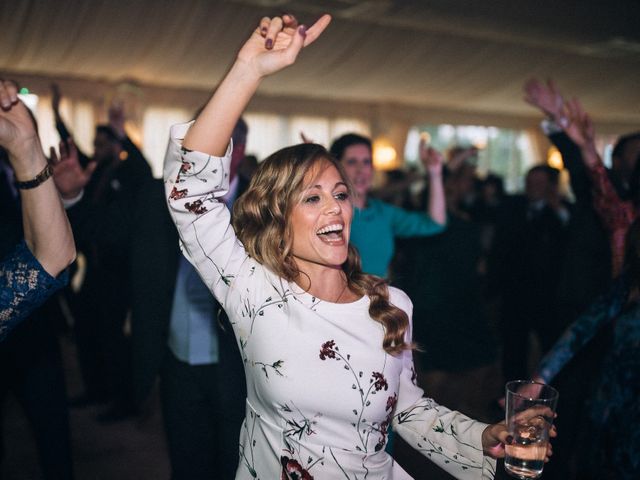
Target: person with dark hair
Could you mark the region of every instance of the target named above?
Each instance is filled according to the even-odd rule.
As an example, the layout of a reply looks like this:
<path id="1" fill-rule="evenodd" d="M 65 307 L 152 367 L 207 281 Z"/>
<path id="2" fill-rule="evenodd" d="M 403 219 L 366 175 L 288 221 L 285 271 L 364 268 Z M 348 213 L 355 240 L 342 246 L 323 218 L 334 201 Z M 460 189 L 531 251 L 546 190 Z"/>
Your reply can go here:
<path id="1" fill-rule="evenodd" d="M 342 159 L 347 149 L 348 148 L 354 145 L 364 145 L 372 152 L 372 141 L 367 137 L 353 133 L 349 133 L 343 135 L 335 140 L 329 148 L 330 153 L 337 159 Z"/>
<path id="2" fill-rule="evenodd" d="M 594 207 L 609 235 L 612 261 L 612 277 L 616 277 L 621 273 L 624 261 L 625 249 L 625 241 L 628 229 L 640 213 L 640 167 L 638 160 L 640 149 L 640 138 L 636 140 L 638 144 L 635 149 L 633 145 L 633 135 L 617 144 L 618 152 L 625 155 L 617 160 L 623 173 L 631 171 L 630 176 L 621 178 L 628 178 L 628 195 L 619 195 L 609 177 L 595 145 L 595 132 L 590 118 L 584 110 L 578 100 L 574 99 L 565 103 L 566 113 L 566 122 L 564 122 L 564 131 L 580 150 L 581 157 L 591 181 Z M 633 153 L 628 158 L 629 149 Z"/>
<path id="3" fill-rule="evenodd" d="M 79 165 L 85 169 L 79 173 L 77 165 L 71 169 L 66 161 L 55 171 L 55 181 L 65 201 L 75 203 L 68 211 L 79 251 L 87 261 L 83 284 L 78 292 L 70 295 L 70 304 L 74 320 L 75 341 L 84 390 L 81 395 L 70 400 L 71 406 L 81 407 L 96 403 L 110 402 L 109 406 L 98 418 L 105 424 L 131 417 L 135 412 L 132 390 L 131 369 L 131 347 L 124 328 L 130 305 L 130 282 L 128 253 L 121 238 L 125 233 L 117 228 L 106 228 L 107 212 L 115 203 L 128 201 L 133 206 L 141 187 L 152 178 L 151 170 L 142 153 L 126 134 L 124 109 L 113 105 L 109 110 L 109 124 L 97 126 L 94 142 L 94 155 L 90 158 L 77 149 L 61 117 L 59 110 L 60 92 L 55 86 L 52 104 L 61 141 L 61 149 L 79 157 Z M 76 182 L 78 175 L 86 177 L 83 182 Z"/>
<path id="4" fill-rule="evenodd" d="M 359 251 L 362 261 L 363 271 L 385 278 L 388 276 L 388 268 L 394 254 L 396 238 L 403 238 L 434 235 L 442 232 L 446 224 L 446 211 L 442 179 L 442 156 L 434 149 L 427 146 L 423 140 L 420 144 L 420 158 L 428 173 L 430 198 L 425 213 L 411 212 L 371 197 L 370 192 L 373 178 L 372 145 L 370 139 L 350 132 L 335 140 L 329 149 L 331 154 L 340 161 L 354 189 L 355 194 L 354 203 L 355 209 L 351 232 L 351 242 Z"/>
<path id="5" fill-rule="evenodd" d="M 241 434 L 237 479 L 361 478 L 410 478 L 384 450 L 388 428 L 393 424 L 397 432 L 429 458 L 460 479 L 492 478 L 496 470 L 492 457 L 503 456 L 508 434 L 504 422 L 488 426 L 434 403 L 414 383 L 411 331 L 411 302 L 403 292 L 362 271 L 357 251 L 349 243 L 352 211 L 349 182 L 341 164 L 320 145 L 302 144 L 277 151 L 261 163 L 246 193 L 234 204 L 233 215 L 218 200 L 228 189 L 230 156 L 234 145 L 228 143 L 234 125 L 263 79 L 294 63 L 302 48 L 316 40 L 331 20 L 326 14 L 308 29 L 298 24 L 292 15 L 263 19 L 239 52 L 235 62 L 194 124 L 174 125 L 165 163 L 165 180 L 170 212 L 177 226 L 184 253 L 228 314 L 244 361 L 247 384 L 246 415 Z"/>
<path id="6" fill-rule="evenodd" d="M 628 191 L 631 197 L 638 190 L 638 184 L 633 182 L 634 176 L 638 176 L 638 165 L 640 162 L 640 132 L 634 132 L 620 136 L 614 146 L 612 152 L 612 170 L 616 173 L 615 177 L 619 186 L 620 191 Z"/>

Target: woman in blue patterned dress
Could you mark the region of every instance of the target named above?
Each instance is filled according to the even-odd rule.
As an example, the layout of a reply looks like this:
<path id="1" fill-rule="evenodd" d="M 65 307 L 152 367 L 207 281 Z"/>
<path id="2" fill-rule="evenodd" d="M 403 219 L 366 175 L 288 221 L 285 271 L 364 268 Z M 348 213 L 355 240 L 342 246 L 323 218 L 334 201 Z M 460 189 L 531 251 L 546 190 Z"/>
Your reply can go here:
<path id="1" fill-rule="evenodd" d="M 19 99 L 16 84 L 8 81 L 0 81 L 0 161 L 8 160 L 16 179 L 15 186 L 19 189 L 23 220 L 24 239 L 0 264 L 0 341 L 20 321 L 54 292 L 66 283 L 67 277 L 63 272 L 75 257 L 75 246 L 71 230 L 57 190 L 50 176 L 52 172 L 40 144 L 33 119 L 25 106 Z"/>

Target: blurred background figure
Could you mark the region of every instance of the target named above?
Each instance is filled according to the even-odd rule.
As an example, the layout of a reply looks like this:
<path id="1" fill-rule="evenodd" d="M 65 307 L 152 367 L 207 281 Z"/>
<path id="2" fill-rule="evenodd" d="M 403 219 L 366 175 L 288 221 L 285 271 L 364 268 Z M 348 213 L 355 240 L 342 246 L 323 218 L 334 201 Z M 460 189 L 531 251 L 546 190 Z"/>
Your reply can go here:
<path id="1" fill-rule="evenodd" d="M 395 250 L 394 239 L 418 236 L 428 236 L 442 232 L 446 223 L 446 209 L 441 175 L 442 167 L 442 159 L 439 153 L 421 142 L 421 161 L 429 173 L 430 191 L 429 201 L 423 213 L 411 212 L 373 198 L 369 195 L 372 185 L 374 171 L 372 159 L 372 145 L 370 139 L 356 134 L 347 134 L 340 137 L 333 142 L 330 149 L 331 154 L 342 163 L 356 194 L 353 202 L 355 207 L 351 230 L 351 243 L 357 247 L 361 256 L 363 271 L 385 278 L 388 274 L 388 269 Z"/>
<path id="2" fill-rule="evenodd" d="M 109 124 L 97 126 L 94 142 L 94 153 L 91 158 L 76 148 L 59 112 L 60 90 L 53 86 L 52 105 L 61 142 L 76 156 L 81 167 L 92 165 L 93 174 L 88 176 L 86 186 L 68 190 L 64 185 L 65 174 L 74 175 L 63 167 L 57 172 L 56 181 L 63 192 L 63 198 L 77 202 L 68 210 L 79 250 L 86 260 L 84 280 L 78 292 L 71 297 L 76 347 L 85 390 L 83 394 L 70 400 L 71 407 L 82 407 L 97 403 L 109 403 L 108 407 L 98 418 L 100 422 L 109 423 L 127 418 L 135 413 L 132 389 L 131 364 L 131 345 L 125 327 L 130 306 L 130 291 L 129 256 L 120 238 L 126 233 L 113 225 L 105 229 L 109 216 L 105 213 L 120 201 L 134 206 L 141 186 L 152 179 L 150 167 L 137 146 L 130 140 L 125 131 L 125 115 L 121 106 L 112 106 L 109 111 Z"/>
<path id="3" fill-rule="evenodd" d="M 531 168 L 526 175 L 525 194 L 506 197 L 497 225 L 493 259 L 500 288 L 501 302 L 502 367 L 504 379 L 529 378 L 532 359 L 529 342 L 529 335 L 534 334 L 539 346 L 543 352 L 547 351 L 561 332 L 563 327 L 558 318 L 557 291 L 560 278 L 560 267 L 565 250 L 567 225 L 570 218 L 569 209 L 561 199 L 559 191 L 559 171 L 551 167 L 544 165 Z"/>
<path id="4" fill-rule="evenodd" d="M 129 226 L 131 233 L 132 323 L 134 390 L 137 404 L 143 407 L 151 402 L 158 378 L 161 404 L 173 480 L 233 480 L 238 463 L 240 431 L 245 412 L 246 389 L 242 359 L 226 315 L 192 266 L 178 249 L 178 235 L 166 205 L 163 180 L 153 180 L 144 187 Z M 229 209 L 247 187 L 253 170 L 244 157 L 248 128 L 241 118 L 233 132 L 233 151 L 230 172 L 230 189 L 224 199 Z"/>

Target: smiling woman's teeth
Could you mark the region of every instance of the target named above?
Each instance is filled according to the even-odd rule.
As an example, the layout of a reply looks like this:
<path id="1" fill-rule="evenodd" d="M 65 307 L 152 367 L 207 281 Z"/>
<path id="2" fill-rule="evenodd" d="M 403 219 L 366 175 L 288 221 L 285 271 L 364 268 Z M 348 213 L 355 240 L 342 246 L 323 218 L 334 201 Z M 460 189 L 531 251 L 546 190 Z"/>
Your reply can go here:
<path id="1" fill-rule="evenodd" d="M 318 230 L 317 234 L 324 242 L 329 243 L 334 243 L 343 240 L 342 232 L 344 227 L 341 225 L 329 225 Z"/>
<path id="2" fill-rule="evenodd" d="M 335 225 L 331 225 L 323 227 L 317 231 L 317 234 L 321 235 L 322 234 L 327 234 L 335 232 L 341 233 L 343 229 L 342 225 L 337 224 Z"/>

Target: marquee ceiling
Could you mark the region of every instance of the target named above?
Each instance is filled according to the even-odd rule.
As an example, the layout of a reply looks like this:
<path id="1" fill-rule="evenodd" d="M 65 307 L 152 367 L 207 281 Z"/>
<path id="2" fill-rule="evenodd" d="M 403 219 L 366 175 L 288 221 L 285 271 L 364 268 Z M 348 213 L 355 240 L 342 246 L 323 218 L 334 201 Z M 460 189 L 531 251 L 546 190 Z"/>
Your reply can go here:
<path id="1" fill-rule="evenodd" d="M 150 86 L 208 90 L 220 80 L 239 46 L 262 15 L 291 11 L 307 24 L 323 12 L 330 12 L 335 18 L 323 37 L 305 52 L 296 65 L 263 84 L 261 95 L 334 100 L 456 111 L 482 117 L 537 117 L 536 112 L 522 101 L 521 85 L 529 76 L 554 77 L 562 89 L 581 98 L 599 123 L 640 127 L 640 2 L 633 0 L 586 1 L 582 0 L 434 0 L 414 1 L 392 0 L 238 0 L 216 1 L 194 0 L 171 1 L 161 0 L 49 0 L 0 1 L 0 71 L 4 76 L 12 73 L 113 82 L 129 79 Z"/>

